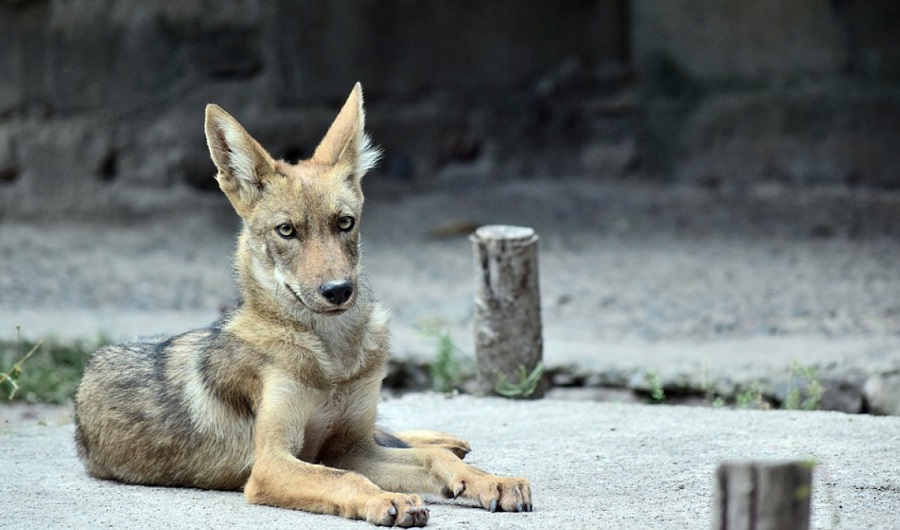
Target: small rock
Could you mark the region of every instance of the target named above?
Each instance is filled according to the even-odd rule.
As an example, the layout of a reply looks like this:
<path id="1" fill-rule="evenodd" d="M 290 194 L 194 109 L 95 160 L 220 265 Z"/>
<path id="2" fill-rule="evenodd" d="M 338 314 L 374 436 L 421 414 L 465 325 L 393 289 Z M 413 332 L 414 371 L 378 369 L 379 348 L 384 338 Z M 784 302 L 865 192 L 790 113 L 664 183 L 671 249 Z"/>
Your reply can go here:
<path id="1" fill-rule="evenodd" d="M 573 373 L 565 371 L 561 371 L 553 374 L 551 379 L 553 387 L 571 387 L 580 386 L 581 381 Z"/>
<path id="2" fill-rule="evenodd" d="M 885 373 L 871 376 L 865 383 L 863 391 L 870 412 L 874 414 L 887 415 L 900 415 L 900 371 Z"/>
<path id="3" fill-rule="evenodd" d="M 863 378 L 855 374 L 847 374 L 837 377 L 822 377 L 820 382 L 825 389 L 818 407 L 821 410 L 829 410 L 855 414 L 862 413 L 864 406 Z"/>

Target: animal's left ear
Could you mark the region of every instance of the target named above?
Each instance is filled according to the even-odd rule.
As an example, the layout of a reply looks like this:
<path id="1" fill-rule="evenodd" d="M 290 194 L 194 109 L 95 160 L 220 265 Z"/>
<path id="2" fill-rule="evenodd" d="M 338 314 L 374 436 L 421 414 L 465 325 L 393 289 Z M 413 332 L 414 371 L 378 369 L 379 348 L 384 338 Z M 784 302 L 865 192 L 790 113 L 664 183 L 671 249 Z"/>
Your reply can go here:
<path id="1" fill-rule="evenodd" d="M 381 151 L 372 146 L 369 137 L 364 132 L 365 116 L 363 105 L 363 98 L 361 85 L 357 82 L 344 105 L 321 142 L 314 152 L 312 160 L 316 162 L 328 165 L 345 165 L 349 166 L 351 182 L 357 186 L 365 173 L 376 165 L 381 155 Z"/>

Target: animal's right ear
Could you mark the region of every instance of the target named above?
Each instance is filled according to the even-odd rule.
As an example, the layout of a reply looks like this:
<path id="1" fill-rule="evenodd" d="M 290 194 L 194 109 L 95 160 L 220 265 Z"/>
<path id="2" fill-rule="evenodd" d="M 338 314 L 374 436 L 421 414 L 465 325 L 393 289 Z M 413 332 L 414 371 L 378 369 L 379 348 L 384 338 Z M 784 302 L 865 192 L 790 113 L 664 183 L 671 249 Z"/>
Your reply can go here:
<path id="1" fill-rule="evenodd" d="M 211 104 L 206 106 L 205 121 L 205 132 L 211 157 L 218 170 L 216 177 L 220 187 L 228 198 L 239 215 L 246 217 L 259 196 L 267 177 L 274 173 L 274 162 L 270 155 L 247 132 L 235 119 L 217 105 Z"/>

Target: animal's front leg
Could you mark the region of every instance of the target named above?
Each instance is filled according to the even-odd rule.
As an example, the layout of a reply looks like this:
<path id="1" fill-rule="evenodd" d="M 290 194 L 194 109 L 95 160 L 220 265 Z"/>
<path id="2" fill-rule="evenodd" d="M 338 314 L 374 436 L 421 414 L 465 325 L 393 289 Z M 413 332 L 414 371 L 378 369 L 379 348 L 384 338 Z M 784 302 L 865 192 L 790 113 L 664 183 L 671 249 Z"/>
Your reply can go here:
<path id="1" fill-rule="evenodd" d="M 490 474 L 467 464 L 450 451 L 436 447 L 390 448 L 373 447 L 367 450 L 348 457 L 339 464 L 342 468 L 353 469 L 369 479 L 383 489 L 394 491 L 432 493 L 441 493 L 449 497 L 461 497 L 474 499 L 490 511 L 520 512 L 532 510 L 532 500 L 529 481 L 524 478 L 499 476 Z"/>
<path id="2" fill-rule="evenodd" d="M 388 526 L 424 526 L 428 519 L 428 512 L 420 496 L 384 491 L 369 479 L 356 472 L 301 461 L 293 455 L 302 453 L 306 426 L 317 401 L 316 392 L 274 374 L 267 379 L 257 414 L 255 438 L 255 461 L 244 490 L 248 502 L 337 515 L 353 519 L 364 519 L 374 524 Z"/>
<path id="3" fill-rule="evenodd" d="M 245 495 L 249 502 L 336 515 L 352 519 L 364 519 L 376 525 L 409 527 L 426 525 L 428 518 L 428 511 L 420 496 L 384 491 L 361 474 L 303 462 L 289 455 L 275 456 L 271 455 L 255 463 L 249 480 L 245 487 Z"/>

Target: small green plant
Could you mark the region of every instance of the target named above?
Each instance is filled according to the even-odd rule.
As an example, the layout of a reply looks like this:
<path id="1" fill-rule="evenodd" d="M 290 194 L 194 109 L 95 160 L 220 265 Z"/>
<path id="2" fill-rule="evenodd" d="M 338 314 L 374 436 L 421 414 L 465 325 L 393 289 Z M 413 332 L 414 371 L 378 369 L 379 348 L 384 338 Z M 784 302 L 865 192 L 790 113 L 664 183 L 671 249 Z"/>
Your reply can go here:
<path id="1" fill-rule="evenodd" d="M 544 364 L 540 360 L 530 373 L 525 366 L 520 365 L 516 375 L 516 381 L 510 381 L 505 374 L 500 374 L 494 385 L 494 389 L 499 395 L 510 398 L 525 398 L 533 394 L 535 391 L 544 371 Z"/>
<path id="2" fill-rule="evenodd" d="M 805 410 L 807 411 L 816 410 L 820 404 L 825 391 L 818 377 L 818 369 L 813 366 L 804 366 L 794 361 L 791 368 L 791 373 L 792 387 L 788 392 L 782 404 L 782 409 L 793 410 Z"/>
<path id="3" fill-rule="evenodd" d="M 740 409 L 769 409 L 770 407 L 769 403 L 765 400 L 760 384 L 757 382 L 753 382 L 750 387 L 737 394 L 735 398 L 735 406 Z"/>
<path id="4" fill-rule="evenodd" d="M 471 362 L 455 344 L 446 328 L 442 326 L 440 322 L 430 322 L 421 325 L 421 330 L 428 336 L 434 337 L 437 342 L 437 350 L 435 358 L 429 369 L 432 385 L 432 389 L 438 392 L 451 392 L 459 388 L 464 379 L 469 375 Z"/>
<path id="5" fill-rule="evenodd" d="M 657 373 L 653 372 L 649 372 L 646 376 L 649 386 L 649 393 L 648 404 L 664 404 L 666 401 L 666 396 L 661 379 Z"/>
<path id="6" fill-rule="evenodd" d="M 0 387 L 7 387 L 8 400 L 13 400 L 20 388 L 19 382 L 22 372 L 22 366 L 29 358 L 39 350 L 44 340 L 40 340 L 31 347 L 28 352 L 14 363 L 7 371 L 0 373 Z M 21 332 L 21 328 L 17 325 L 17 353 L 21 356 L 22 345 Z"/>
<path id="7" fill-rule="evenodd" d="M 438 337 L 437 355 L 430 368 L 433 389 L 439 392 L 450 392 L 457 388 L 462 381 L 463 377 L 461 362 L 459 358 L 459 351 L 447 332 Z"/>
<path id="8" fill-rule="evenodd" d="M 59 342 L 54 340 L 31 343 L 20 339 L 16 342 L 0 342 L 0 385 L 6 392 L 6 397 L 11 400 L 23 400 L 33 402 L 64 403 L 73 396 L 83 373 L 84 367 L 92 352 L 108 341 L 101 337 L 96 341 Z M 28 351 L 23 357 L 21 351 Z"/>

